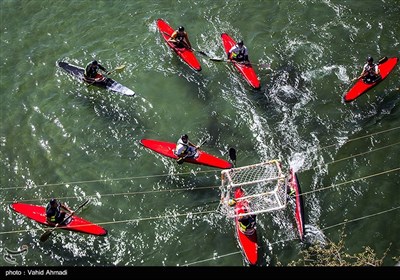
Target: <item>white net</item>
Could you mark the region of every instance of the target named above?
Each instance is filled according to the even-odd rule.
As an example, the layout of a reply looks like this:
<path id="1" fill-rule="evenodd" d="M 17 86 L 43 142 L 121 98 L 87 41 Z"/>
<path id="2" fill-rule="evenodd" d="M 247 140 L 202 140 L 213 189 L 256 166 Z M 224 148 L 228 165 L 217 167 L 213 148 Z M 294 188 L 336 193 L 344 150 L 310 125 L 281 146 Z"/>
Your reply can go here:
<path id="1" fill-rule="evenodd" d="M 280 161 L 278 160 L 272 160 L 267 162 L 236 168 L 229 169 L 221 171 L 221 200 L 217 210 L 228 217 L 234 217 L 236 216 L 234 207 L 231 206 L 235 190 L 240 187 L 244 192 L 244 196 L 234 200 L 247 200 L 250 209 L 248 214 L 257 214 L 277 210 L 286 207 L 286 190 L 285 177 L 282 173 Z"/>

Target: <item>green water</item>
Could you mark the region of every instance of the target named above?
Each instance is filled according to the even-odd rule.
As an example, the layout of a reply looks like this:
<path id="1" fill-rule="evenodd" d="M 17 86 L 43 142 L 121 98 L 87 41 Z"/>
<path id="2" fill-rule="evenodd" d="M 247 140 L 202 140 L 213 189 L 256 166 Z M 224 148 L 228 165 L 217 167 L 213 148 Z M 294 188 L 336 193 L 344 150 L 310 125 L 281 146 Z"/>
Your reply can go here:
<path id="1" fill-rule="evenodd" d="M 366 56 L 371 55 L 375 58 L 399 56 L 400 6 L 398 0 L 378 1 L 196 1 L 19 1 L 1 0 L 0 4 L 1 18 L 0 68 L 1 90 L 1 214 L 0 251 L 4 257 L 5 249 L 16 250 L 26 243 L 29 249 L 26 255 L 16 257 L 16 265 L 0 259 L 0 266 L 122 266 L 127 267 L 160 266 L 243 266 L 243 257 L 235 237 L 233 222 L 217 212 L 221 170 L 192 164 L 177 165 L 173 160 L 154 153 L 140 145 L 140 139 L 147 138 L 175 142 L 182 133 L 187 133 L 195 143 L 210 137 L 202 149 L 226 160 L 229 147 L 237 150 L 237 166 L 243 166 L 280 158 L 285 172 L 292 166 L 297 172 L 303 193 L 307 231 L 306 240 L 311 243 L 326 237 L 336 242 L 344 223 L 348 252 L 360 252 L 363 246 L 371 246 L 381 258 L 389 246 L 384 265 L 393 266 L 396 262 L 391 258 L 400 256 L 399 227 L 399 140 L 400 123 L 399 66 L 378 86 L 346 105 L 341 98 L 351 84 L 350 80 L 359 74 Z M 45 244 L 40 242 L 41 226 L 10 210 L 9 205 L 14 201 L 45 205 L 50 197 L 57 197 L 74 209 L 88 197 L 92 201 L 78 215 L 107 229 L 109 235 L 100 237 L 58 230 Z M 275 266 L 278 260 L 284 265 L 300 257 L 299 252 L 304 246 L 297 237 L 292 214 L 286 210 L 258 215 L 259 266 Z M 124 72 L 112 74 L 115 80 L 135 91 L 136 97 L 128 97 L 84 85 L 56 67 L 56 62 L 62 60 L 83 66 L 94 58 L 109 69 L 126 64 Z M 245 41 L 252 63 L 270 64 L 272 70 L 256 67 L 256 71 L 261 80 L 261 90 L 252 90 L 230 64 L 210 61 L 209 57 L 224 57 L 220 35 L 224 32 Z M 174 27 L 185 25 L 193 47 L 207 53 L 208 57 L 196 54 L 202 66 L 202 72 L 194 72 L 169 49 L 156 28 L 157 18 L 163 18 Z"/>

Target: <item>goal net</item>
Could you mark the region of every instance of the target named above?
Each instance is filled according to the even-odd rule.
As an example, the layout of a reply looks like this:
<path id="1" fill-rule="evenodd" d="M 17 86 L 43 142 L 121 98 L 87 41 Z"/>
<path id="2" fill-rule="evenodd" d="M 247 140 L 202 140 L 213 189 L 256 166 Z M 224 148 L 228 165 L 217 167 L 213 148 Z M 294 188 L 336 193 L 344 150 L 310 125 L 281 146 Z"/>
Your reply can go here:
<path id="1" fill-rule="evenodd" d="M 235 209 L 234 205 L 242 200 L 248 205 L 248 214 L 257 214 L 277 210 L 286 207 L 287 195 L 285 177 L 282 173 L 280 160 L 272 160 L 267 162 L 236 168 L 229 169 L 221 171 L 221 200 L 218 209 L 220 213 L 230 218 L 240 216 Z M 242 188 L 244 195 L 235 199 L 234 193 L 237 188 Z"/>

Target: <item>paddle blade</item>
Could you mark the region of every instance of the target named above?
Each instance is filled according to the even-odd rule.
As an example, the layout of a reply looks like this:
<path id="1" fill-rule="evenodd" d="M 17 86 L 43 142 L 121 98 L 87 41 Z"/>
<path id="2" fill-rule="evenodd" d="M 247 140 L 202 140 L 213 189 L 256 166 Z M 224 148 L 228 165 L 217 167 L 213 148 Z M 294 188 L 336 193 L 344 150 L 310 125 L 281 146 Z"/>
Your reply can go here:
<path id="1" fill-rule="evenodd" d="M 378 64 L 381 64 L 387 61 L 388 59 L 388 57 L 384 56 L 386 57 L 382 57 L 378 62 Z"/>
<path id="2" fill-rule="evenodd" d="M 200 54 L 208 57 L 208 55 L 203 51 L 198 51 L 199 54 L 200 52 Z"/>
<path id="3" fill-rule="evenodd" d="M 119 72 L 123 71 L 126 66 L 127 65 L 122 65 L 115 68 L 116 73 L 117 72 Z"/>
<path id="4" fill-rule="evenodd" d="M 177 159 L 177 163 L 179 164 L 183 164 L 184 163 L 184 159 L 185 158 L 181 157 Z"/>
<path id="5" fill-rule="evenodd" d="M 48 230 L 40 236 L 40 241 L 43 242 L 44 242 L 48 239 L 52 232 L 51 230 Z"/>
<path id="6" fill-rule="evenodd" d="M 210 58 L 211 62 L 212 61 L 220 62 L 229 61 L 222 58 Z"/>
<path id="7" fill-rule="evenodd" d="M 230 148 L 229 151 L 229 157 L 233 162 L 236 161 L 236 150 L 234 148 Z"/>

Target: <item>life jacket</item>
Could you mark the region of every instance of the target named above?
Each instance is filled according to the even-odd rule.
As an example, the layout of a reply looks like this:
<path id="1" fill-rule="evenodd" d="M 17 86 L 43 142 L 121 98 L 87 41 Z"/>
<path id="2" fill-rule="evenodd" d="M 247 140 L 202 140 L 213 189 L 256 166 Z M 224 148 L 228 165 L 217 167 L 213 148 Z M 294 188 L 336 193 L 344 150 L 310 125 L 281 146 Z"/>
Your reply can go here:
<path id="1" fill-rule="evenodd" d="M 364 68 L 367 73 L 368 71 L 368 75 L 373 76 L 374 76 L 376 72 L 375 71 L 375 70 L 377 66 L 376 64 L 371 64 L 371 65 L 367 63 Z"/>
<path id="2" fill-rule="evenodd" d="M 177 40 L 175 41 L 182 42 L 183 42 L 185 38 L 185 32 L 183 31 L 184 32 L 177 31 L 177 35 L 175 39 Z"/>
<path id="3" fill-rule="evenodd" d="M 84 72 L 84 76 L 87 77 L 92 78 L 96 78 L 97 72 L 98 74 L 99 66 L 97 65 L 92 65 L 92 63 L 89 63 L 86 67 Z"/>
<path id="4" fill-rule="evenodd" d="M 254 228 L 256 223 L 255 216 L 253 215 L 249 215 L 251 216 L 246 216 L 241 220 L 239 220 L 239 226 L 241 231 L 246 234 L 251 234 L 254 232 Z"/>
<path id="5" fill-rule="evenodd" d="M 51 222 L 56 223 L 60 215 L 61 211 L 60 207 L 62 206 L 60 204 L 57 200 L 57 206 L 56 208 L 52 208 L 50 203 L 47 205 L 46 210 L 46 215 L 49 219 Z"/>
<path id="6" fill-rule="evenodd" d="M 187 154 L 189 151 L 189 143 L 188 145 L 189 141 L 188 143 L 184 143 L 182 139 L 179 139 L 177 143 L 177 146 L 181 145 L 182 146 L 185 148 L 183 150 L 179 152 L 177 148 L 175 152 L 178 155 Z"/>
<path id="7" fill-rule="evenodd" d="M 240 60 L 238 61 L 243 60 L 244 60 L 245 52 L 245 48 L 244 46 L 241 48 L 236 44 L 234 49 L 233 50 L 231 54 L 231 59 Z"/>
<path id="8" fill-rule="evenodd" d="M 377 64 L 371 64 L 371 65 L 367 63 L 364 67 L 364 71 L 368 72 L 367 73 L 367 74 L 363 79 L 364 82 L 368 84 L 374 83 L 375 82 L 381 78 L 379 74 L 377 74 L 377 68 L 378 68 Z"/>

